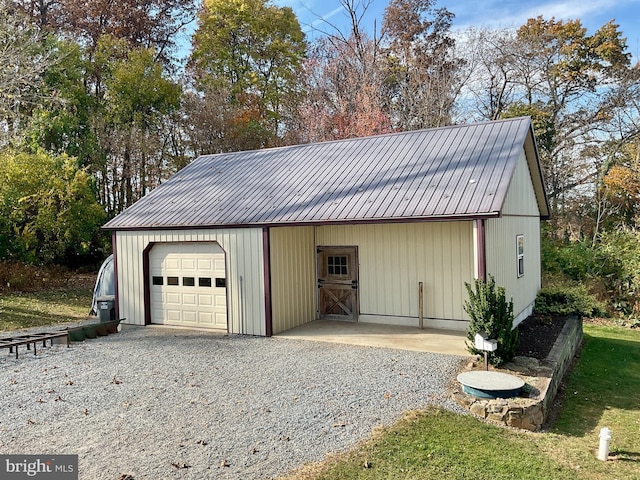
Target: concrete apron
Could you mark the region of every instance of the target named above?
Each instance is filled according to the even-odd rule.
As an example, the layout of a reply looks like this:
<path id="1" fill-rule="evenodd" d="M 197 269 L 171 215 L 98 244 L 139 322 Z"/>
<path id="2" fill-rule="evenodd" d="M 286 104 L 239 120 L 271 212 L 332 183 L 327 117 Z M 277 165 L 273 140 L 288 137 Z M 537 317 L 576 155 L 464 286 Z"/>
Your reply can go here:
<path id="1" fill-rule="evenodd" d="M 464 356 L 470 355 L 465 345 L 466 336 L 465 332 L 435 329 L 420 329 L 412 327 L 326 320 L 316 320 L 276 335 L 277 337 L 302 340 L 318 341 L 354 345 L 428 352 Z"/>

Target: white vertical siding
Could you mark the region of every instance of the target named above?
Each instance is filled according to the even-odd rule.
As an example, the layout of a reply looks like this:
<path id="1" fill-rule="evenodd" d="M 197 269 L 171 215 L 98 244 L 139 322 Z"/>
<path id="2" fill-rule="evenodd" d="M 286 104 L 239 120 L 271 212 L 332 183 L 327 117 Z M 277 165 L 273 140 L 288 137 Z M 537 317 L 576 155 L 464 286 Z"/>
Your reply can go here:
<path id="1" fill-rule="evenodd" d="M 272 320 L 273 335 L 311 321 L 315 319 L 315 306 L 316 290 L 314 227 L 280 227 L 270 229 L 270 249 Z"/>
<path id="2" fill-rule="evenodd" d="M 539 218 L 540 214 L 524 149 L 523 149 L 517 164 L 516 169 L 510 183 L 502 210 L 502 215 L 534 216 Z"/>
<path id="3" fill-rule="evenodd" d="M 425 326 L 445 326 L 432 320 L 463 321 L 468 319 L 462 305 L 466 297 L 465 282 L 472 282 L 474 277 L 473 246 L 473 225 L 471 221 L 436 222 L 393 224 L 321 226 L 317 230 L 317 242 L 319 246 L 338 245 L 354 245 L 358 247 L 359 269 L 360 321 L 376 321 L 417 325 L 418 309 L 418 282 L 424 282 L 424 308 Z"/>
<path id="4" fill-rule="evenodd" d="M 143 261 L 143 251 L 150 243 L 171 242 L 187 242 L 200 241 L 217 242 L 225 252 L 227 278 L 228 328 L 230 333 L 257 335 L 266 335 L 265 313 L 263 245 L 262 229 L 209 229 L 162 231 L 120 231 L 116 233 L 116 251 L 118 275 L 118 297 L 120 318 L 126 318 L 127 324 L 145 325 L 144 284 Z"/>
<path id="5" fill-rule="evenodd" d="M 487 273 L 494 276 L 497 285 L 505 286 L 507 299 L 513 298 L 515 320 L 516 324 L 530 313 L 541 283 L 540 232 L 540 215 L 525 155 L 523 150 L 508 191 L 503 209 L 503 217 L 486 221 L 486 257 Z M 524 235 L 524 275 L 518 278 L 516 240 L 517 235 Z"/>

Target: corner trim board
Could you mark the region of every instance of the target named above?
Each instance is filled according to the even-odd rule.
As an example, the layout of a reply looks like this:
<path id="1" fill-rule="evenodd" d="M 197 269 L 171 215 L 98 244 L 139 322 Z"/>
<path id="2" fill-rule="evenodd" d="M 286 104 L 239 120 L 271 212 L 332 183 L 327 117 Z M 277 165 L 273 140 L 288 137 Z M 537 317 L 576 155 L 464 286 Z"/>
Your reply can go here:
<path id="1" fill-rule="evenodd" d="M 118 279 L 118 267 L 117 244 L 117 234 L 114 230 L 112 233 L 112 251 L 113 255 L 114 277 L 114 282 L 115 304 L 115 313 L 116 319 L 120 319 L 119 306 L 119 297 L 118 288 L 119 284 Z"/>
<path id="2" fill-rule="evenodd" d="M 147 326 L 151 324 L 151 310 L 150 287 L 149 283 L 150 281 L 150 268 L 149 253 L 151 249 L 152 249 L 156 242 L 149 242 L 143 251 L 143 272 L 144 280 L 143 284 L 144 292 L 144 325 Z"/>

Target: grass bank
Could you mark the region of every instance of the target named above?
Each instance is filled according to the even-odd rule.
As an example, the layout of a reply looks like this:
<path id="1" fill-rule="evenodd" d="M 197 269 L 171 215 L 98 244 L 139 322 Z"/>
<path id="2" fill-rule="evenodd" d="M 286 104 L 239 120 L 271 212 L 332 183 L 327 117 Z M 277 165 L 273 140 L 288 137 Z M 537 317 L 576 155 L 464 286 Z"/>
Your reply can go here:
<path id="1" fill-rule="evenodd" d="M 515 479 L 526 480 L 601 479 L 640 480 L 640 335 L 640 331 L 614 327 L 587 325 L 584 329 L 585 341 L 580 359 L 569 377 L 557 422 L 551 431 L 542 433 L 526 433 L 494 427 L 469 416 L 463 416 L 439 409 L 410 413 L 390 428 L 382 429 L 351 452 L 335 456 L 320 464 L 308 465 L 286 478 L 299 480 L 360 479 Z M 611 461 L 603 462 L 596 459 L 599 430 L 606 426 L 613 431 Z"/>
<path id="2" fill-rule="evenodd" d="M 79 321 L 86 318 L 90 310 L 92 298 L 92 287 L 89 280 L 86 285 L 74 285 L 69 287 L 30 293 L 1 293 L 0 298 L 0 332 L 14 331 L 26 328 L 39 327 Z"/>

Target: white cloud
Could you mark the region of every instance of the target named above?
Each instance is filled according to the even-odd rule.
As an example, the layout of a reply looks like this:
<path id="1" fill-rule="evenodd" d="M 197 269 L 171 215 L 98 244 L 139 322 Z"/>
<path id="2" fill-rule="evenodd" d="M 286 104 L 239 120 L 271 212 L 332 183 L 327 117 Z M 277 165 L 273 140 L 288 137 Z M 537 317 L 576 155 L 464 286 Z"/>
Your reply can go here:
<path id="1" fill-rule="evenodd" d="M 470 26 L 505 27 L 512 27 L 522 25 L 527 19 L 536 17 L 540 15 L 547 19 L 554 17 L 558 19 L 581 19 L 583 24 L 588 23 L 588 17 L 594 15 L 600 15 L 607 12 L 611 12 L 611 17 L 625 5 L 638 3 L 638 0 L 579 0 L 549 1 L 541 3 L 527 0 L 517 4 L 507 4 L 503 1 L 497 0 L 488 0 L 470 10 L 467 2 L 456 0 L 447 7 L 462 21 L 454 26 L 462 30 Z"/>

